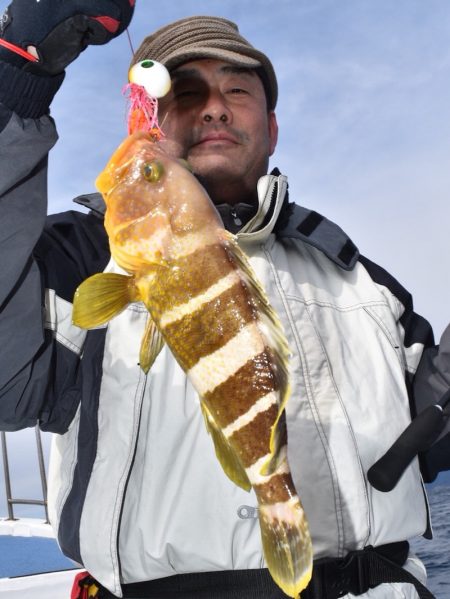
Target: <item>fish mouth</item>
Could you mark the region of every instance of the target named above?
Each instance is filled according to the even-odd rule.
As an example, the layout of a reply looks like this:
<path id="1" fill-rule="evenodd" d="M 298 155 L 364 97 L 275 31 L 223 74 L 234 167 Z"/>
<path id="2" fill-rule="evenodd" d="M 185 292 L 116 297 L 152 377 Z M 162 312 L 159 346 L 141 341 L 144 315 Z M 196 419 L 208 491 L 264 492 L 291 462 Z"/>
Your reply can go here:
<path id="1" fill-rule="evenodd" d="M 116 187 L 121 184 L 125 176 L 132 166 L 133 162 L 133 158 L 131 156 L 128 160 L 119 166 L 114 166 L 114 168 L 108 169 L 108 168 L 99 175 L 96 180 L 96 187 L 101 194 L 105 197 L 109 196 Z"/>

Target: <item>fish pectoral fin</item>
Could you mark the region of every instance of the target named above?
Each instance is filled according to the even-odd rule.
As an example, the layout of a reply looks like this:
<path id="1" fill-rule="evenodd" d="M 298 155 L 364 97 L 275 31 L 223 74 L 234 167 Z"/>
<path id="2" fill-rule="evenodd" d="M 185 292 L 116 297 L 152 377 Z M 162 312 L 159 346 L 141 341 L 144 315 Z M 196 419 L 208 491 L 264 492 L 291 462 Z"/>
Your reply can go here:
<path id="1" fill-rule="evenodd" d="M 201 401 L 201 408 L 205 421 L 207 430 L 212 438 L 216 455 L 225 473 L 233 483 L 247 491 L 251 490 L 251 484 L 245 471 L 236 453 L 233 449 L 220 428 L 216 423 L 213 417 L 203 401 Z"/>
<path id="2" fill-rule="evenodd" d="M 312 560 L 313 556 L 311 539 L 305 515 L 302 507 L 298 499 L 295 503 L 291 500 L 282 504 L 266 505 L 259 505 L 259 517 L 264 556 L 269 572 L 276 583 L 283 591 L 287 595 L 294 598 L 298 598 L 301 591 L 307 587 L 312 575 Z"/>
<path id="3" fill-rule="evenodd" d="M 151 317 L 149 317 L 141 344 L 139 357 L 141 369 L 147 374 L 165 343 L 164 339 Z"/>
<path id="4" fill-rule="evenodd" d="M 77 289 L 74 296 L 72 320 L 75 325 L 81 328 L 90 329 L 104 324 L 123 310 L 130 302 L 138 300 L 137 291 L 133 284 L 135 277 L 114 273 L 98 273 L 85 280 Z"/>

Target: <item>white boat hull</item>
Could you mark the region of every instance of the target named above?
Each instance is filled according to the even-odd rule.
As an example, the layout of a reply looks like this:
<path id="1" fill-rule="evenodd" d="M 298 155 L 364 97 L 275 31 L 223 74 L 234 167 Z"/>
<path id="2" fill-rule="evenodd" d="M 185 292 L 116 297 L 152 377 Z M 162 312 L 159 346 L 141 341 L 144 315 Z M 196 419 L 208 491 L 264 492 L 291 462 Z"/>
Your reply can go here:
<path id="1" fill-rule="evenodd" d="M 75 576 L 81 571 L 74 564 L 74 569 L 6 578 L 0 578 L 0 599 L 70 599 L 71 591 Z M 51 526 L 45 522 L 35 519 L 22 518 L 17 520 L 0 520 L 0 535 L 5 535 L 17 537 L 34 537 L 55 538 Z"/>

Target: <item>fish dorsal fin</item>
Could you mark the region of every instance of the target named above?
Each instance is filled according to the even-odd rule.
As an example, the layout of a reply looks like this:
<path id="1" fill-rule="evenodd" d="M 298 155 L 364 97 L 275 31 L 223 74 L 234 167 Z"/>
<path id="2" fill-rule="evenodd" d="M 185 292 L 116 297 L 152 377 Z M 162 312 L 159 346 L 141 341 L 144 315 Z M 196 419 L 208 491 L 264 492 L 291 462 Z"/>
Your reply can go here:
<path id="1" fill-rule="evenodd" d="M 266 475 L 273 473 L 276 468 L 281 448 L 286 442 L 285 419 L 280 419 L 284 411 L 290 393 L 289 378 L 289 359 L 290 353 L 288 343 L 280 319 L 270 303 L 266 293 L 253 270 L 248 258 L 239 246 L 234 236 L 225 230 L 224 235 L 225 247 L 229 252 L 232 259 L 239 267 L 244 277 L 244 282 L 249 289 L 258 312 L 258 326 L 264 336 L 272 356 L 276 371 L 280 400 L 278 412 L 270 437 L 270 455 L 262 467 L 261 474 Z"/>
<path id="2" fill-rule="evenodd" d="M 165 343 L 163 337 L 150 316 L 149 316 L 141 344 L 140 353 L 140 365 L 142 370 L 147 374 Z"/>
<path id="3" fill-rule="evenodd" d="M 203 401 L 200 402 L 206 426 L 208 432 L 211 436 L 213 441 L 216 455 L 225 473 L 233 483 L 245 490 L 250 492 L 251 484 L 244 469 L 238 457 L 232 448 L 221 430 L 214 421 L 213 417 Z"/>
<path id="4" fill-rule="evenodd" d="M 72 321 L 75 325 L 81 328 L 90 329 L 104 324 L 123 310 L 129 303 L 139 300 L 138 292 L 134 285 L 134 278 L 129 276 L 116 273 L 98 273 L 85 280 L 77 289 L 74 296 Z"/>

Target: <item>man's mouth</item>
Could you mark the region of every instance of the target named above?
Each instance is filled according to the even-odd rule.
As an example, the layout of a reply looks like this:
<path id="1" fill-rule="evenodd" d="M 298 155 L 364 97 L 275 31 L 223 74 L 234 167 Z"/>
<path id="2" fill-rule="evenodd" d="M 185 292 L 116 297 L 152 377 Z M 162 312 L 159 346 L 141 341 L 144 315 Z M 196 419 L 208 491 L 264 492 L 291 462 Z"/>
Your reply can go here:
<path id="1" fill-rule="evenodd" d="M 201 146 L 221 144 L 238 144 L 236 137 L 232 135 L 225 132 L 210 132 L 201 136 L 198 141 L 197 141 L 192 145 L 197 146 Z"/>

